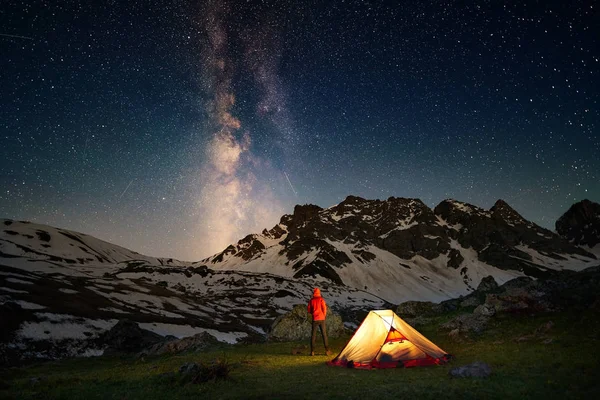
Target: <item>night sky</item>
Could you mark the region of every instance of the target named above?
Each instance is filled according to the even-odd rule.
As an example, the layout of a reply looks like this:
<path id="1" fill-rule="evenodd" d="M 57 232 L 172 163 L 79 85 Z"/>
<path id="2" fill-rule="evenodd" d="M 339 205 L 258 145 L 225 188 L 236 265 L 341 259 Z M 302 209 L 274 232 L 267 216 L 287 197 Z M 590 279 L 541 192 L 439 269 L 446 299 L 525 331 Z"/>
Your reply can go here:
<path id="1" fill-rule="evenodd" d="M 432 207 L 449 197 L 487 208 L 502 197 L 526 218 L 553 230 L 555 221 L 573 203 L 585 198 L 600 202 L 600 5 L 595 1 L 495 1 L 307 1 L 56 1 L 2 0 L 0 14 L 0 217 L 29 220 L 87 233 L 148 255 L 194 260 L 216 253 L 247 234 L 271 227 L 296 204 L 312 203 L 328 208 L 352 194 L 371 199 L 386 199 L 391 196 L 419 198 Z"/>

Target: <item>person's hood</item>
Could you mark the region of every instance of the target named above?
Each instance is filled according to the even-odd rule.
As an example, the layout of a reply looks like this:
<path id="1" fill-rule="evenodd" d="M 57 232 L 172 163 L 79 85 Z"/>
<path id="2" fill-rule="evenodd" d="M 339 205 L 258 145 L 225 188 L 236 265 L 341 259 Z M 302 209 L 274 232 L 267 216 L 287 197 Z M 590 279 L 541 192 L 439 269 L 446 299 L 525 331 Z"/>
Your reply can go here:
<path id="1" fill-rule="evenodd" d="M 314 288 L 313 295 L 313 297 L 321 297 L 321 293 L 319 288 Z"/>

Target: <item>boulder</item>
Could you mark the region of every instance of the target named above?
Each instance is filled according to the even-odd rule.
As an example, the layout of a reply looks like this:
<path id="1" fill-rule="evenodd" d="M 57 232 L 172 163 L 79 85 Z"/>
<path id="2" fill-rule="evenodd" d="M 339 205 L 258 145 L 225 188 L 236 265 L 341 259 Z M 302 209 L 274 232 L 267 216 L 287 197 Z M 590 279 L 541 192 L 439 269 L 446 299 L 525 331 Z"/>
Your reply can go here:
<path id="1" fill-rule="evenodd" d="M 457 327 L 456 329 L 451 330 L 448 334 L 449 337 L 456 341 L 460 341 L 461 337 L 460 335 L 460 331 Z"/>
<path id="2" fill-rule="evenodd" d="M 464 260 L 464 258 L 458 249 L 453 248 L 449 250 L 448 256 L 448 260 L 447 265 L 449 268 L 458 269 Z"/>
<path id="3" fill-rule="evenodd" d="M 433 319 L 434 318 L 428 317 L 423 317 L 419 316 L 417 317 L 413 317 L 403 318 L 403 320 L 413 327 L 416 328 L 428 325 L 432 323 Z"/>
<path id="4" fill-rule="evenodd" d="M 312 324 L 306 305 L 295 305 L 291 311 L 278 317 L 273 323 L 271 327 L 268 339 L 274 341 L 297 341 L 311 339 Z M 344 332 L 344 328 L 341 316 L 328 309 L 326 323 L 327 334 L 329 338 L 339 337 Z"/>
<path id="5" fill-rule="evenodd" d="M 526 295 L 513 295 L 507 294 L 495 295 L 491 294 L 486 297 L 485 304 L 494 309 L 498 312 L 516 312 L 525 310 L 529 308 L 528 299 L 530 298 Z"/>
<path id="6" fill-rule="evenodd" d="M 483 303 L 482 299 L 481 301 L 477 296 L 469 296 L 460 302 L 460 308 L 476 307 Z"/>
<path id="7" fill-rule="evenodd" d="M 209 363 L 201 363 L 197 364 L 192 362 L 183 364 L 179 369 L 179 374 L 172 377 L 166 377 L 169 379 L 176 378 L 181 385 L 192 384 L 198 384 L 210 381 L 214 381 L 229 378 L 231 370 L 231 365 L 225 361 L 216 359 Z"/>
<path id="8" fill-rule="evenodd" d="M 464 300 L 461 295 L 461 297 L 447 300 L 441 302 L 440 305 L 442 312 L 450 312 L 455 311 L 460 308 L 460 303 Z"/>
<path id="9" fill-rule="evenodd" d="M 195 363 L 191 362 L 189 363 L 184 363 L 179 369 L 179 373 L 184 375 L 197 373 L 200 369 L 200 367 Z"/>
<path id="10" fill-rule="evenodd" d="M 104 354 L 125 353 L 136 353 L 147 347 L 151 346 L 164 340 L 162 336 L 150 331 L 140 328 L 138 324 L 129 320 L 121 320 L 108 331 L 99 338 L 100 345 L 106 347 Z"/>
<path id="11" fill-rule="evenodd" d="M 193 336 L 157 343 L 143 350 L 140 354 L 140 356 L 148 356 L 168 354 L 174 354 L 189 351 L 202 351 L 220 343 L 215 337 L 206 332 L 202 332 Z"/>
<path id="12" fill-rule="evenodd" d="M 482 316 L 487 317 L 491 317 L 495 315 L 496 311 L 495 307 L 489 304 L 482 304 L 475 308 L 473 314 Z"/>
<path id="13" fill-rule="evenodd" d="M 479 378 L 485 378 L 491 375 L 492 370 L 490 366 L 483 362 L 479 361 L 475 361 L 474 363 L 466 365 L 453 368 L 448 372 L 451 377 L 460 378 L 472 377 Z"/>
<path id="14" fill-rule="evenodd" d="M 493 276 L 487 276 L 482 279 L 478 287 L 477 286 L 477 291 L 481 293 L 485 293 L 494 291 L 498 289 L 498 285 Z"/>
<path id="15" fill-rule="evenodd" d="M 479 334 L 479 333 L 483 332 L 490 318 L 486 316 L 482 315 L 470 314 L 462 314 L 447 322 L 439 326 L 442 329 L 452 331 L 458 329 L 458 333 L 468 336 L 471 333 Z"/>
<path id="16" fill-rule="evenodd" d="M 424 301 L 409 301 L 402 303 L 396 307 L 395 313 L 402 318 L 421 317 L 426 316 L 430 316 L 438 314 L 442 312 L 442 307 L 438 304 L 432 302 Z"/>

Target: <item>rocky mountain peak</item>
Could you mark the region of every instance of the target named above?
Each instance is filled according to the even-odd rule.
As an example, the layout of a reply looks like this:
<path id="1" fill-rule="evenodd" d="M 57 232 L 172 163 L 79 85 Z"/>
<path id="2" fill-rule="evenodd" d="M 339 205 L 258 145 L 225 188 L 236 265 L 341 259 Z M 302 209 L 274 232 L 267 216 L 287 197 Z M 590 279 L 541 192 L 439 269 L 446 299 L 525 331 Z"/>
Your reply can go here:
<path id="1" fill-rule="evenodd" d="M 281 218 L 280 223 L 289 227 L 298 227 L 304 224 L 304 223 L 317 216 L 319 212 L 323 210 L 322 208 L 316 205 L 310 204 L 304 205 L 297 205 L 294 207 L 294 211 L 292 215 L 286 214 Z"/>
<path id="2" fill-rule="evenodd" d="M 499 199 L 490 210 L 492 217 L 502 220 L 509 224 L 521 224 L 527 222 L 518 212 L 511 207 L 508 203 L 501 199 Z"/>
<path id="3" fill-rule="evenodd" d="M 585 245 L 593 247 L 600 243 L 600 204 L 599 204 L 586 199 L 572 205 L 567 212 L 558 219 L 555 225 L 556 229 L 559 234 L 577 245 Z"/>
<path id="4" fill-rule="evenodd" d="M 368 201 L 367 200 L 358 196 L 348 195 L 340 204 L 340 205 L 344 204 L 345 205 L 358 205 L 363 204 Z"/>
<path id="5" fill-rule="evenodd" d="M 460 224 L 464 222 L 465 218 L 470 219 L 476 217 L 489 217 L 489 212 L 479 207 L 452 199 L 446 199 L 439 203 L 434 209 L 434 213 L 444 219 L 451 224 Z"/>
<path id="6" fill-rule="evenodd" d="M 208 261 L 211 268 L 271 272 L 295 278 L 321 279 L 365 290 L 376 282 L 386 286 L 390 280 L 398 283 L 406 290 L 412 290 L 409 283 L 418 278 L 427 287 L 430 275 L 452 276 L 466 288 L 473 289 L 480 272 L 492 268 L 497 269 L 499 276 L 531 275 L 537 277 L 557 268 L 564 262 L 577 263 L 595 259 L 594 255 L 553 233 L 526 220 L 503 200 L 498 200 L 490 210 L 452 199 L 443 200 L 433 211 L 419 199 L 391 197 L 386 200 L 371 200 L 349 195 L 341 203 L 325 209 L 311 204 L 295 206 L 293 214 L 282 216 L 281 223 L 259 235 L 249 235 Z M 398 295 L 395 288 L 390 287 L 388 292 L 393 297 Z"/>
<path id="7" fill-rule="evenodd" d="M 369 201 L 357 196 L 347 196 L 343 201 L 327 210 L 332 215 L 339 217 L 347 216 L 351 215 L 355 216 L 364 212 L 365 208 L 368 208 L 368 205 L 374 201 Z"/>

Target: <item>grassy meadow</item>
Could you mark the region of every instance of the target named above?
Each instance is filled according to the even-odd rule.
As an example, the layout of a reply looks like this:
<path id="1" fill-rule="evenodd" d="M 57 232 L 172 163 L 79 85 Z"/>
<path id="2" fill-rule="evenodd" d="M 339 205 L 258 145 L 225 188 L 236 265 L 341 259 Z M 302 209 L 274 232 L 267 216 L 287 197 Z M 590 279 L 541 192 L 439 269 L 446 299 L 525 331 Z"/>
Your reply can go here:
<path id="1" fill-rule="evenodd" d="M 7 399 L 236 399 L 400 399 L 404 398 L 423 399 L 587 399 L 600 398 L 600 325 L 598 312 L 587 311 L 534 315 L 498 315 L 482 335 L 458 341 L 438 329 L 439 323 L 451 317 L 446 316 L 418 329 L 439 346 L 456 357 L 448 365 L 405 369 L 359 370 L 328 366 L 324 363 L 342 349 L 349 337 L 332 340 L 333 355 L 328 358 L 320 347 L 316 356 L 310 358 L 308 346 L 299 355 L 292 352 L 308 343 L 270 343 L 224 346 L 203 353 L 191 353 L 144 359 L 129 357 L 74 359 L 0 370 L 0 399 Z M 209 364 L 217 362 L 230 368 L 227 378 L 198 383 L 183 382 L 177 371 L 181 365 L 190 362 Z M 448 373 L 451 368 L 475 361 L 483 361 L 492 366 L 492 375 L 487 378 L 451 378 Z M 551 321 L 553 326 L 545 332 L 537 329 Z"/>

